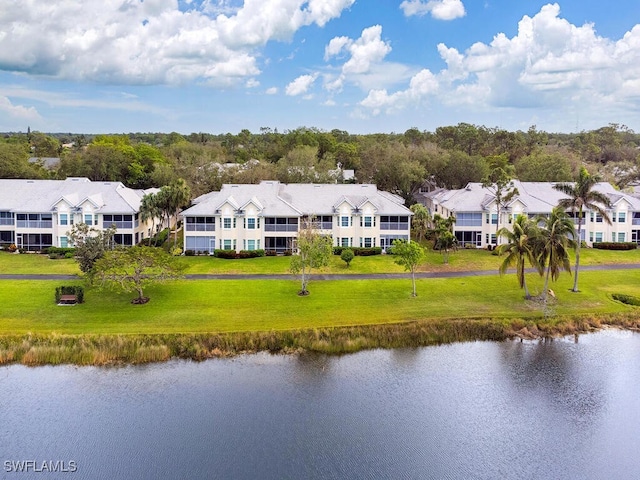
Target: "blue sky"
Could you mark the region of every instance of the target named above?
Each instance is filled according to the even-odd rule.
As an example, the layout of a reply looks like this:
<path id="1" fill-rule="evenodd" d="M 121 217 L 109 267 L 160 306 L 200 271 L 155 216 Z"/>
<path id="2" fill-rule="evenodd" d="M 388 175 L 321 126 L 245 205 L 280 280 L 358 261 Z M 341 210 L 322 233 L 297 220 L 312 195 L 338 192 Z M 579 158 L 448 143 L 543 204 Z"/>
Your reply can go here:
<path id="1" fill-rule="evenodd" d="M 551 132 L 573 132 L 618 123 L 640 130 L 640 2 L 636 0 L 599 1 L 591 0 L 565 0 L 555 3 L 533 0 L 99 0 L 48 2 L 41 0 L 4 0 L 0 16 L 0 131 L 38 131 L 83 133 L 176 132 L 236 133 L 245 128 L 257 133 L 262 126 L 282 131 L 302 126 L 346 130 L 352 133 L 403 132 L 410 127 L 432 131 L 439 126 L 462 122 L 522 131 L 533 125 Z"/>

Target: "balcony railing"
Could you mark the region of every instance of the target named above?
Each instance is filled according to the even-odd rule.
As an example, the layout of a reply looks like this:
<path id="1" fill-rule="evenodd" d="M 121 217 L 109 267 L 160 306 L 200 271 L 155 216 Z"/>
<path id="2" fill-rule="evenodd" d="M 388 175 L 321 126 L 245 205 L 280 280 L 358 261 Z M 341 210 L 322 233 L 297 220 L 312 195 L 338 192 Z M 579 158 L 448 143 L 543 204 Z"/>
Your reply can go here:
<path id="1" fill-rule="evenodd" d="M 52 220 L 37 221 L 39 220 L 17 220 L 16 225 L 19 228 L 30 228 L 35 229 L 52 228 Z"/>
<path id="2" fill-rule="evenodd" d="M 12 218 L 0 218 L 0 225 L 14 225 L 14 219 Z"/>
<path id="3" fill-rule="evenodd" d="M 115 225 L 117 229 L 129 229 L 133 228 L 133 221 L 107 221 L 103 222 L 103 228 L 108 228 L 114 225 Z"/>
<path id="4" fill-rule="evenodd" d="M 186 230 L 189 231 L 203 232 L 204 231 L 215 231 L 215 224 L 211 223 L 204 224 L 192 223 L 187 223 L 186 226 Z"/>
<path id="5" fill-rule="evenodd" d="M 265 224 L 263 229 L 267 232 L 298 232 L 298 225 L 294 224 Z"/>
<path id="6" fill-rule="evenodd" d="M 410 225 L 406 222 L 381 222 L 380 225 L 380 229 L 383 230 L 408 230 Z"/>

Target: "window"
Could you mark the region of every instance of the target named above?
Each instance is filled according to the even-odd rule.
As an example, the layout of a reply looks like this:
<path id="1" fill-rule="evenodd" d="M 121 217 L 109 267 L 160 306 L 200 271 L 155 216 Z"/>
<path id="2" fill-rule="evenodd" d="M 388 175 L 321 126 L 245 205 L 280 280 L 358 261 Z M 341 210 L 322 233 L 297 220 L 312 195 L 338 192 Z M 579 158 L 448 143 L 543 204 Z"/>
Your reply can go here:
<path id="1" fill-rule="evenodd" d="M 93 225 L 93 215 L 91 214 L 85 214 L 84 217 L 84 223 L 89 226 Z"/>
<path id="2" fill-rule="evenodd" d="M 256 219 L 254 218 L 247 218 L 246 221 L 246 228 L 249 229 L 255 229 L 256 227 Z"/>
<path id="3" fill-rule="evenodd" d="M 223 217 L 223 228 L 226 229 L 231 229 L 232 221 L 233 220 L 229 217 L 225 217 L 224 219 Z"/>
<path id="4" fill-rule="evenodd" d="M 186 231 L 215 231 L 215 217 L 185 217 Z"/>
<path id="5" fill-rule="evenodd" d="M 626 241 L 625 236 L 626 238 L 625 232 L 619 232 L 618 235 L 618 242 L 624 242 Z"/>
<path id="6" fill-rule="evenodd" d="M 185 250 L 192 250 L 196 252 L 204 252 L 213 253 L 215 246 L 215 237 L 211 236 L 186 236 L 185 241 Z"/>
<path id="7" fill-rule="evenodd" d="M 409 230 L 409 216 L 380 216 L 380 230 Z"/>
<path id="8" fill-rule="evenodd" d="M 626 221 L 626 212 L 619 212 L 618 215 L 618 222 L 621 223 L 625 223 Z"/>
<path id="9" fill-rule="evenodd" d="M 603 233 L 601 232 L 595 232 L 595 242 L 602 242 L 603 240 Z"/>
<path id="10" fill-rule="evenodd" d="M 369 248 L 374 247 L 375 245 L 375 238 L 367 237 L 360 237 L 360 247 Z"/>
<path id="11" fill-rule="evenodd" d="M 342 237 L 341 240 L 341 246 L 344 247 L 349 247 L 351 242 L 349 237 Z"/>
<path id="12" fill-rule="evenodd" d="M 488 234 L 487 232 L 486 237 L 486 243 L 496 245 L 497 243 L 496 234 Z"/>
<path id="13" fill-rule="evenodd" d="M 59 214 L 59 224 L 62 225 L 68 225 L 68 214 L 64 213 L 60 213 L 62 214 Z"/>
<path id="14" fill-rule="evenodd" d="M 231 250 L 232 248 L 232 241 L 231 239 L 227 239 L 222 241 L 222 245 L 221 246 L 223 250 Z"/>
<path id="15" fill-rule="evenodd" d="M 465 226 L 482 226 L 482 213 L 469 213 L 461 212 L 456 214 L 456 226 L 460 227 Z"/>
<path id="16" fill-rule="evenodd" d="M 495 214 L 490 214 L 488 213 L 487 212 L 485 222 L 486 220 L 486 224 L 490 224 L 497 225 L 498 223 L 498 217 L 497 213 Z"/>
<path id="17" fill-rule="evenodd" d="M 60 247 L 63 248 L 67 248 L 68 246 L 68 240 L 66 236 L 61 236 L 60 239 Z"/>
<path id="18" fill-rule="evenodd" d="M 247 240 L 247 250 L 255 250 L 256 248 L 256 241 L 254 240 Z"/>
<path id="19" fill-rule="evenodd" d="M 361 226 L 365 226 L 363 227 L 368 228 L 375 226 L 375 217 L 369 216 L 363 216 L 365 217 L 361 217 Z"/>
<path id="20" fill-rule="evenodd" d="M 350 221 L 351 217 L 347 216 L 341 216 L 341 224 L 340 222 L 341 227 L 347 227 L 351 226 Z"/>
<path id="21" fill-rule="evenodd" d="M 595 222 L 598 223 L 602 223 L 603 221 L 603 216 L 598 213 L 596 213 L 595 218 Z"/>

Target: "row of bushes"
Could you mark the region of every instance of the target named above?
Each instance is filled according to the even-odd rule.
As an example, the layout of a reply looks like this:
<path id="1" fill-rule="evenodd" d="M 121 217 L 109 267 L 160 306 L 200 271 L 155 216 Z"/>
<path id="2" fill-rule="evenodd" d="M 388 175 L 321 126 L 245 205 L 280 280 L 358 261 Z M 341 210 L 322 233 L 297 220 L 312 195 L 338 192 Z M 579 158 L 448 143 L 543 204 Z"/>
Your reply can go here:
<path id="1" fill-rule="evenodd" d="M 383 252 L 381 247 L 346 247 L 338 246 L 333 248 L 333 255 L 341 255 L 344 249 L 348 249 L 352 250 L 355 256 L 366 256 L 379 255 Z M 391 248 L 386 251 L 390 253 Z"/>
<path id="2" fill-rule="evenodd" d="M 215 249 L 213 255 L 218 258 L 229 259 L 237 259 L 254 258 L 261 257 L 265 256 L 265 250 L 260 249 L 256 250 L 243 250 L 236 252 L 233 250 L 227 250 Z M 185 256 L 206 255 L 211 255 L 208 251 L 185 250 Z"/>
<path id="3" fill-rule="evenodd" d="M 636 249 L 638 245 L 634 242 L 594 242 L 592 247 L 598 249 L 611 250 L 632 250 Z"/>
<path id="4" fill-rule="evenodd" d="M 72 247 L 65 248 L 52 246 L 45 249 L 44 253 L 48 254 L 49 258 L 52 259 L 73 258 L 75 255 L 75 248 L 70 248 Z"/>
<path id="5" fill-rule="evenodd" d="M 628 305 L 635 306 L 640 306 L 640 298 L 631 295 L 614 293 L 612 296 L 613 299 L 621 302 Z"/>

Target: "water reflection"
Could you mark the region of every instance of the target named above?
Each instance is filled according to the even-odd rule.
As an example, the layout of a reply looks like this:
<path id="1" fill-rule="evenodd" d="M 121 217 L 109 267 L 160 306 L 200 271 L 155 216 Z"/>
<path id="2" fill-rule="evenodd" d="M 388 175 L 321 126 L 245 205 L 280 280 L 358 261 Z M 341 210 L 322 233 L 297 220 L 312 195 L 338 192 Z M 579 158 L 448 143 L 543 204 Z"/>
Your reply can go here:
<path id="1" fill-rule="evenodd" d="M 379 350 L 338 357 L 321 355 L 273 356 L 265 354 L 202 362 L 171 361 L 165 364 L 106 369 L 63 367 L 28 368 L 15 366 L 0 368 L 0 444 L 5 460 L 31 459 L 76 460 L 80 468 L 76 477 L 97 479 L 164 478 L 322 478 L 518 479 L 559 478 L 565 479 L 640 478 L 640 410 L 640 335 L 604 333 L 550 342 L 475 342 L 417 349 Z M 30 478 L 5 472 L 3 478 Z"/>
<path id="2" fill-rule="evenodd" d="M 574 421 L 585 422 L 595 421 L 606 403 L 606 394 L 608 383 L 607 370 L 601 362 L 594 364 L 587 354 L 576 348 L 576 338 L 572 336 L 565 339 L 546 339 L 531 341 L 516 341 L 504 342 L 502 350 L 502 362 L 519 395 L 525 395 L 545 404 L 545 408 L 551 407 L 571 417 Z"/>

